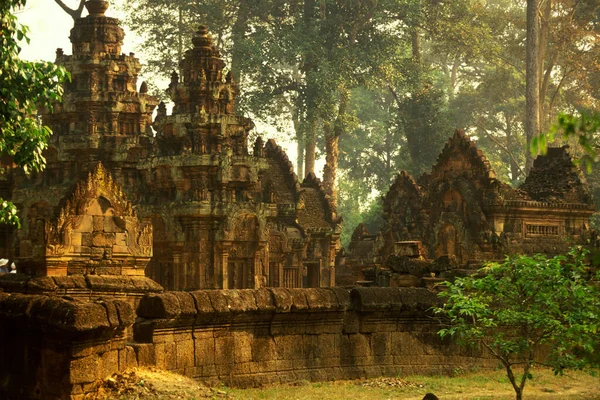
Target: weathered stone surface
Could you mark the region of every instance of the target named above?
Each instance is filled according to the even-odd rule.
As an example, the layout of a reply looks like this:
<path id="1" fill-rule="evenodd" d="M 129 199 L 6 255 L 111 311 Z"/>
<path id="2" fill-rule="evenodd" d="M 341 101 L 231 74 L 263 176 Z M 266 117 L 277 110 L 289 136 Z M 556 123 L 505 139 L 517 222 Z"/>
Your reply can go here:
<path id="1" fill-rule="evenodd" d="M 54 131 L 46 152 L 47 168 L 33 181 L 9 167 L 7 192 L 23 213 L 24 230 L 5 232 L 19 246 L 7 249 L 6 254 L 22 260 L 19 272 L 40 276 L 84 275 L 147 276 L 170 290 L 225 289 L 243 289 L 269 287 L 329 287 L 334 285 L 335 250 L 339 248 L 340 220 L 332 203 L 313 173 L 300 184 L 286 153 L 271 139 L 266 144 L 259 137 L 249 151 L 248 138 L 254 123 L 248 118 L 235 114 L 234 107 L 240 89 L 231 72 L 225 72 L 225 63 L 206 28 L 201 26 L 192 38 L 191 48 L 185 51 L 179 70 L 182 76 L 174 72 L 166 92 L 175 105 L 168 116 L 166 106 L 148 93 L 144 83 L 138 87 L 137 79 L 141 66 L 133 54 L 120 54 L 124 32 L 117 20 L 98 12 L 77 20 L 71 34 L 73 56 L 58 49 L 56 63 L 71 72 L 72 82 L 65 85 L 64 102 L 42 112 L 44 121 Z M 87 282 L 95 293 L 118 292 L 117 282 L 93 278 Z M 140 292 L 162 290 L 134 280 L 133 284 Z M 232 295 L 229 306 L 236 312 L 246 310 Z M 75 288 L 62 286 L 70 294 L 77 294 Z M 92 7 L 103 2 L 95 0 L 85 4 Z M 65 192 L 65 188 L 74 188 L 74 192 Z M 156 119 L 151 120 L 156 105 Z M 41 287 L 46 293 L 53 288 Z"/>
<path id="2" fill-rule="evenodd" d="M 518 189 L 514 189 L 497 179 L 488 160 L 464 132 L 458 130 L 447 142 L 431 171 L 414 180 L 406 171 L 399 174 L 384 198 L 383 207 L 384 226 L 378 234 L 370 234 L 362 224 L 356 228 L 349 248 L 343 257 L 344 265 L 338 267 L 339 281 L 355 278 L 355 282 L 366 281 L 371 285 L 388 286 L 411 284 L 394 278 L 393 273 L 435 277 L 474 262 L 504 258 L 505 254 L 565 253 L 573 243 L 584 243 L 590 235 L 589 218 L 594 211 L 594 205 L 588 188 L 578 168 L 574 166 L 566 148 L 549 149 L 547 155 L 538 157 L 524 184 Z M 423 286 L 428 284 L 428 280 L 421 280 L 412 284 Z"/>
<path id="3" fill-rule="evenodd" d="M 173 318 L 179 316 L 181 313 L 181 309 L 178 297 L 173 293 L 164 293 L 162 294 L 153 294 L 145 296 L 141 299 L 136 312 L 138 316 L 148 318 Z"/>

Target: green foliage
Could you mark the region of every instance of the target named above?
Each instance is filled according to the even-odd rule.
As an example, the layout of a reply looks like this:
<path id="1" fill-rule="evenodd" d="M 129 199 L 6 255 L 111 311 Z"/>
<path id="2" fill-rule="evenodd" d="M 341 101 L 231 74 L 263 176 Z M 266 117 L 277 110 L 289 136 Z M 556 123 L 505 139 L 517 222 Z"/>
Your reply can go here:
<path id="1" fill-rule="evenodd" d="M 435 309 L 436 313 L 446 318 L 449 326 L 439 331 L 441 337 L 451 336 L 462 346 L 481 344 L 502 362 L 519 399 L 527 379 L 531 379 L 531 368 L 535 363 L 550 366 L 557 374 L 566 369 L 583 369 L 591 363 L 591 356 L 598 348 L 597 339 L 600 328 L 600 293 L 592 283 L 587 251 L 577 246 L 566 255 L 547 258 L 541 255 L 509 257 L 504 263 L 489 263 L 479 275 L 458 278 L 453 282 L 446 282 L 448 289 L 440 294 L 446 301 L 445 306 Z M 515 377 L 515 367 L 523 368 L 521 376 Z M 547 357 L 539 358 L 544 353 Z"/>
<path id="2" fill-rule="evenodd" d="M 11 156 L 14 163 L 23 168 L 26 173 L 42 170 L 46 163 L 42 153 L 47 146 L 47 140 L 51 133 L 50 129 L 42 124 L 37 114 L 37 107 L 51 108 L 53 102 L 59 101 L 62 94 L 62 82 L 68 78 L 68 73 L 62 68 L 48 62 L 30 62 L 19 59 L 20 48 L 18 44 L 20 40 L 28 40 L 26 27 L 19 25 L 13 12 L 15 8 L 25 6 L 25 0 L 9 0 L 0 3 L 0 154 Z M 15 206 L 11 202 L 0 199 L 0 222 L 20 225 Z"/>
<path id="3" fill-rule="evenodd" d="M 548 145 L 560 137 L 564 141 L 574 138 L 579 146 L 584 152 L 579 159 L 578 162 L 585 166 L 588 173 L 590 173 L 594 163 L 598 162 L 600 145 L 598 141 L 598 134 L 600 131 L 600 113 L 594 112 L 582 111 L 579 115 L 563 113 L 559 114 L 557 122 L 551 127 L 547 133 L 543 133 L 533 139 L 531 143 L 531 151 L 534 155 L 538 153 L 545 154 L 547 151 Z"/>

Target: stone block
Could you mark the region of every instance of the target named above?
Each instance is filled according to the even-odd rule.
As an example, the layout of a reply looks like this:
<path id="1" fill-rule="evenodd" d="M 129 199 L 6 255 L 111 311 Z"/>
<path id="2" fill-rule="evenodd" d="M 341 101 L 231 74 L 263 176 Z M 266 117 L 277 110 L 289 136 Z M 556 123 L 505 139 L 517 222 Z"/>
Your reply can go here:
<path id="1" fill-rule="evenodd" d="M 257 307 L 260 312 L 271 312 L 275 311 L 276 307 L 273 296 L 272 292 L 267 289 L 262 288 L 264 289 L 254 290 L 250 293 L 253 293 Z"/>
<path id="2" fill-rule="evenodd" d="M 281 288 L 268 288 L 272 294 L 276 312 L 279 313 L 285 313 L 290 312 L 293 304 L 293 299 L 289 289 Z"/>
<path id="3" fill-rule="evenodd" d="M 87 341 L 82 343 L 78 343 L 71 346 L 70 350 L 70 354 L 72 358 L 78 358 L 85 357 L 89 356 L 93 354 L 100 354 L 110 350 L 110 343 L 107 342 L 105 343 L 93 345 Z"/>
<path id="4" fill-rule="evenodd" d="M 81 232 L 72 232 L 70 236 L 71 240 L 71 246 L 75 246 L 80 247 L 82 243 L 82 237 Z"/>
<path id="5" fill-rule="evenodd" d="M 153 366 L 157 366 L 156 355 L 156 347 L 152 344 L 140 344 L 136 343 L 131 345 L 127 347 L 131 347 L 134 351 L 138 366 L 142 367 Z"/>
<path id="6" fill-rule="evenodd" d="M 99 377 L 99 359 L 98 355 L 94 354 L 81 358 L 73 359 L 70 364 L 70 372 L 69 381 L 73 384 L 82 384 L 96 381 Z"/>
<path id="7" fill-rule="evenodd" d="M 214 314 L 215 310 L 212 305 L 209 297 L 207 291 L 194 291 L 189 293 L 194 300 L 197 311 L 198 317 L 203 316 Z"/>
<path id="8" fill-rule="evenodd" d="M 288 289 L 292 297 L 292 301 L 291 312 L 297 312 L 308 311 L 309 308 L 306 295 L 307 291 L 311 291 L 315 289 Z"/>
<path id="9" fill-rule="evenodd" d="M 136 353 L 133 347 L 128 345 L 123 349 L 119 351 L 119 372 L 129 368 L 135 368 L 139 366 L 137 360 Z"/>
<path id="10" fill-rule="evenodd" d="M 112 245 L 112 250 L 113 254 L 130 254 L 129 247 L 127 246 Z"/>
<path id="11" fill-rule="evenodd" d="M 391 354 L 391 334 L 387 332 L 378 332 L 371 335 L 371 342 L 372 352 L 375 357 Z"/>
<path id="12" fill-rule="evenodd" d="M 179 341 L 175 342 L 176 350 L 177 369 L 183 369 L 193 367 L 195 362 L 194 357 L 194 341 L 191 339 L 187 340 Z"/>
<path id="13" fill-rule="evenodd" d="M 93 245 L 93 236 L 91 232 L 92 231 L 88 232 L 83 232 L 81 237 L 82 237 L 81 245 L 84 246 L 90 247 L 90 249 Z"/>
<path id="14" fill-rule="evenodd" d="M 103 221 L 103 231 L 109 233 L 123 232 L 123 229 L 121 228 L 117 225 L 114 217 L 105 217 Z"/>
<path id="15" fill-rule="evenodd" d="M 112 233 L 98 232 L 100 233 L 95 233 L 93 236 L 92 242 L 93 246 L 98 247 L 112 247 L 115 243 L 115 235 L 116 234 Z"/>
<path id="16" fill-rule="evenodd" d="M 115 373 L 119 372 L 119 350 L 112 350 L 102 354 L 100 357 L 99 376 L 96 378 L 105 379 L 111 376 Z"/>
<path id="17" fill-rule="evenodd" d="M 234 346 L 234 341 L 233 337 L 227 336 L 222 337 L 215 337 L 215 363 L 217 366 L 222 365 L 233 365 L 235 361 Z"/>
<path id="18" fill-rule="evenodd" d="M 406 274 L 399 275 L 393 275 L 390 281 L 390 287 L 417 287 L 421 286 L 422 278 L 414 275 Z"/>
<path id="19" fill-rule="evenodd" d="M 169 343 L 164 343 L 164 361 L 165 369 L 172 371 L 177 368 L 177 345 L 173 341 Z"/>
<path id="20" fill-rule="evenodd" d="M 227 298 L 223 296 L 223 291 L 207 291 L 208 296 L 213 307 L 216 313 L 229 313 L 229 305 L 227 302 Z"/>
<path id="21" fill-rule="evenodd" d="M 304 350 L 304 346 L 302 338 L 302 335 L 279 335 L 274 337 L 274 343 L 275 349 L 280 360 L 292 360 L 304 357 L 303 356 Z"/>
<path id="22" fill-rule="evenodd" d="M 261 361 L 274 360 L 278 359 L 277 348 L 275 345 L 274 340 L 269 336 L 264 337 L 254 337 L 251 343 L 251 357 L 253 361 Z"/>
<path id="23" fill-rule="evenodd" d="M 171 292 L 168 293 L 158 294 L 150 294 L 141 298 L 136 312 L 139 317 L 148 318 L 173 318 L 179 316 L 181 312 L 178 297 Z"/>
<path id="24" fill-rule="evenodd" d="M 94 215 L 93 217 L 92 215 L 93 221 L 93 231 L 96 232 L 102 232 L 104 229 L 104 223 L 105 217 L 101 215 Z"/>
<path id="25" fill-rule="evenodd" d="M 212 335 L 209 337 L 194 337 L 195 355 L 195 359 L 194 364 L 197 366 L 207 366 L 215 364 L 215 341 Z"/>
<path id="26" fill-rule="evenodd" d="M 337 310 L 339 305 L 338 304 L 337 297 L 334 292 L 330 289 L 326 288 L 313 288 L 311 289 L 305 289 L 306 300 L 308 307 L 311 311 L 322 311 Z"/>
<path id="27" fill-rule="evenodd" d="M 236 363 L 245 362 L 249 362 L 253 360 L 254 350 L 254 345 L 257 339 L 252 336 L 252 335 L 245 331 L 237 331 L 232 334 L 234 342 L 234 352 Z"/>
<path id="28" fill-rule="evenodd" d="M 319 357 L 339 357 L 339 349 L 337 345 L 336 338 L 339 335 L 331 334 L 323 334 L 318 336 L 318 342 L 317 344 L 319 353 Z"/>
<path id="29" fill-rule="evenodd" d="M 92 232 L 93 230 L 93 217 L 90 215 L 82 215 L 81 217 L 80 215 L 81 221 L 81 222 L 77 228 L 77 232 L 81 232 L 83 233 L 88 232 Z"/>
<path id="30" fill-rule="evenodd" d="M 190 293 L 186 292 L 171 292 L 177 299 L 179 304 L 180 312 L 180 317 L 192 317 L 196 315 L 197 311 L 194 299 Z"/>
<path id="31" fill-rule="evenodd" d="M 121 233 L 117 232 L 116 234 L 115 232 L 115 245 L 118 246 L 123 246 L 127 247 L 127 233 Z"/>
<path id="32" fill-rule="evenodd" d="M 104 258 L 105 250 L 103 247 L 91 247 L 91 255 L 92 259 L 99 259 Z"/>

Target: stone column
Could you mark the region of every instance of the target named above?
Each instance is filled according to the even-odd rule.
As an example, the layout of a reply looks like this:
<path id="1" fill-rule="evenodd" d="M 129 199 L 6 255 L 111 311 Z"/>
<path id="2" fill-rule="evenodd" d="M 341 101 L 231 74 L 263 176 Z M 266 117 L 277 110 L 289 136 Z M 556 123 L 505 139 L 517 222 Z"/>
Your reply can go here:
<path id="1" fill-rule="evenodd" d="M 221 264 L 219 270 L 221 276 L 217 278 L 220 282 L 221 289 L 228 289 L 228 263 L 229 251 L 232 243 L 229 241 L 225 241 L 220 243 L 220 251 L 218 252 L 219 256 L 219 260 Z"/>

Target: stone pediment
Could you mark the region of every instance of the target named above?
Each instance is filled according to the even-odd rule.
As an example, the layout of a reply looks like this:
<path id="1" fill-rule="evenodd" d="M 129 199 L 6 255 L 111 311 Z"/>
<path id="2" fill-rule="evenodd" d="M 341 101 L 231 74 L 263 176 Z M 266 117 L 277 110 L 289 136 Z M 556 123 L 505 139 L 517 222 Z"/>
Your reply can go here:
<path id="1" fill-rule="evenodd" d="M 452 178 L 463 175 L 467 175 L 471 179 L 481 179 L 489 182 L 496 179 L 496 175 L 492 169 L 489 162 L 485 156 L 462 130 L 456 130 L 453 136 L 449 139 L 438 158 L 437 164 L 433 167 L 430 179 L 434 180 Z"/>
<path id="2" fill-rule="evenodd" d="M 46 256 L 49 275 L 58 275 L 78 273 L 92 273 L 114 275 L 143 275 L 145 266 L 152 255 L 152 224 L 141 222 L 121 189 L 102 165 L 98 164 L 85 180 L 79 183 L 61 210 L 58 219 L 46 223 Z"/>

